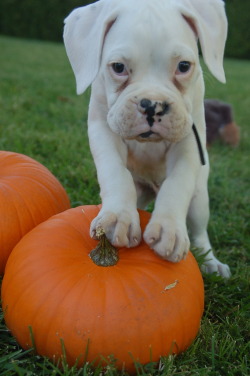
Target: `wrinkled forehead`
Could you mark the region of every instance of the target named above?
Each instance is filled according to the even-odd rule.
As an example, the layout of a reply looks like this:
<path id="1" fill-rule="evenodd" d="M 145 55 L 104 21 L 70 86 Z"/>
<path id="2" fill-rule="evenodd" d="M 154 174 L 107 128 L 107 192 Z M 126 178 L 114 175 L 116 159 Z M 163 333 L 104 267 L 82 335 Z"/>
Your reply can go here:
<path id="1" fill-rule="evenodd" d="M 191 48 L 194 52 L 197 48 L 196 38 L 193 31 L 178 10 L 171 2 L 154 0 L 156 2 L 147 0 L 139 1 L 134 2 L 130 7 L 127 6 L 123 8 L 107 33 L 104 46 L 106 51 L 109 53 L 115 52 L 126 55 L 135 54 L 140 52 L 152 54 L 160 49 L 167 50 L 170 52 L 178 54 L 178 50 Z M 173 50 L 176 45 L 176 51 Z"/>

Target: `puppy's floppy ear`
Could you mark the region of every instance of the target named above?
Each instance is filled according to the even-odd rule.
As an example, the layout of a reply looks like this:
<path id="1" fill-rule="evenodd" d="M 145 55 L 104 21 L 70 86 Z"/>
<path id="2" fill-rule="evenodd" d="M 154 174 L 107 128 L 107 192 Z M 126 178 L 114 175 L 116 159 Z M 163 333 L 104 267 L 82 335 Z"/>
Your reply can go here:
<path id="1" fill-rule="evenodd" d="M 199 0 L 175 0 L 175 2 L 183 16 L 193 29 L 199 38 L 203 56 L 205 62 L 212 74 L 220 81 L 224 83 L 226 82 L 223 66 L 223 58 L 225 45 L 227 34 L 227 18 L 226 18 L 224 2 L 221 0 L 207 0 L 203 1 Z"/>
<path id="2" fill-rule="evenodd" d="M 103 0 L 96 3 L 73 10 L 65 20 L 64 34 L 63 34 L 66 51 L 74 73 L 75 75 L 77 87 L 77 93 L 81 95 L 94 80 L 99 70 L 104 38 L 107 31 L 111 24 L 115 21 L 116 15 L 114 4 L 111 0 L 107 1 Z"/>

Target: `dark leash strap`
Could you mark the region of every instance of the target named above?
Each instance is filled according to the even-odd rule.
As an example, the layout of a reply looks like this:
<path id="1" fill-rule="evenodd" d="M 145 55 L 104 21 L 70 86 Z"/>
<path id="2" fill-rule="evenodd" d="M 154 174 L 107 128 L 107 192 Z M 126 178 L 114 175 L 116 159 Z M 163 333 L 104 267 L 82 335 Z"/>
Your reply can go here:
<path id="1" fill-rule="evenodd" d="M 205 165 L 206 164 L 204 155 L 201 143 L 197 129 L 194 123 L 192 127 L 194 133 L 197 144 L 200 157 L 201 163 L 203 165 Z"/>

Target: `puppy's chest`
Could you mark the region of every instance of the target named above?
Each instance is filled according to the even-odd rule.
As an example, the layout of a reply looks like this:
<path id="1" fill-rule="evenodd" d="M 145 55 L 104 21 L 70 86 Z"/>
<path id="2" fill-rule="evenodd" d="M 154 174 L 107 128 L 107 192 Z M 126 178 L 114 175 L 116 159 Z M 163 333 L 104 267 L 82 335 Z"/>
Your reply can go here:
<path id="1" fill-rule="evenodd" d="M 169 146 L 166 142 L 162 142 L 152 143 L 154 142 L 143 143 L 133 140 L 129 141 L 125 141 L 128 147 L 127 166 L 129 170 L 130 170 L 135 181 L 149 185 L 156 191 L 157 191 L 166 177 L 167 153 Z"/>

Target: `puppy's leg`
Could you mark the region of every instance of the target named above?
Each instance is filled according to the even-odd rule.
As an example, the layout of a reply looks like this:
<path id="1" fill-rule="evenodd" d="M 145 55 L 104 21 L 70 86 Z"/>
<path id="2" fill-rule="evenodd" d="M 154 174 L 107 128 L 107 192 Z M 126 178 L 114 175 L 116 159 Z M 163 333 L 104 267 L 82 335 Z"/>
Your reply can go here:
<path id="1" fill-rule="evenodd" d="M 93 155 L 97 171 L 98 179 L 101 189 L 102 207 L 97 217 L 92 221 L 90 231 L 90 236 L 96 238 L 96 229 L 101 227 L 112 244 L 118 247 L 131 247 L 136 246 L 140 243 L 141 237 L 141 233 L 139 216 L 136 205 L 137 198 L 136 191 L 132 176 L 126 167 L 127 155 L 127 150 L 126 146 L 119 137 L 113 133 L 107 125 L 98 111 L 99 107 L 95 106 L 90 112 L 89 126 L 88 131 L 91 150 Z"/>
<path id="2" fill-rule="evenodd" d="M 172 145 L 167 156 L 167 176 L 161 186 L 156 199 L 153 213 L 144 233 L 144 241 L 163 258 L 173 262 L 178 262 L 186 256 L 190 246 L 186 223 L 187 211 L 194 192 L 198 173 L 201 167 L 197 154 L 193 152 L 196 146 L 194 139 L 191 134 L 190 136 L 178 143 Z"/>
<path id="3" fill-rule="evenodd" d="M 226 278 L 230 278 L 230 270 L 228 265 L 221 263 L 215 256 L 212 250 L 207 231 L 207 226 L 209 218 L 209 198 L 208 196 L 207 185 L 208 167 L 204 167 L 202 170 L 197 183 L 197 188 L 193 197 L 191 201 L 188 213 L 188 222 L 192 244 L 196 247 L 200 249 L 203 254 L 207 253 L 203 267 L 203 270 L 208 273 L 216 273 Z"/>

